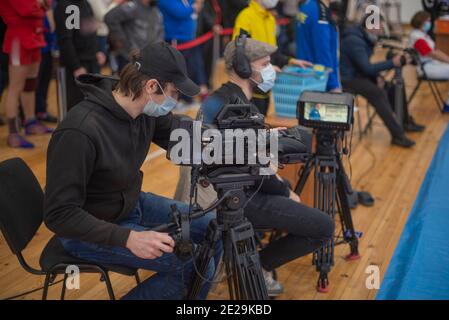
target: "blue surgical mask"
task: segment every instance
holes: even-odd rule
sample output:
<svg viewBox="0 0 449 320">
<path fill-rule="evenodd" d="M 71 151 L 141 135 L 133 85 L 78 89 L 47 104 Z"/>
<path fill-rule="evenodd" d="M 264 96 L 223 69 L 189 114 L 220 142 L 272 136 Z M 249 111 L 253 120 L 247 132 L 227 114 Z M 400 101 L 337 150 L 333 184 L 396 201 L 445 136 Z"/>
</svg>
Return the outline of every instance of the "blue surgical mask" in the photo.
<svg viewBox="0 0 449 320">
<path fill-rule="evenodd" d="M 432 26 L 430 21 L 426 21 L 423 26 L 423 31 L 426 33 L 428 33 L 431 29 Z"/>
<path fill-rule="evenodd" d="M 271 90 L 274 86 L 276 78 L 276 72 L 274 69 L 272 64 L 270 64 L 260 71 L 260 73 L 262 78 L 262 82 L 260 83 L 252 79 L 256 84 L 257 82 L 257 87 L 262 91 L 266 93 L 267 92 Z"/>
<path fill-rule="evenodd" d="M 158 85 L 161 89 L 165 97 L 164 101 L 160 104 L 155 103 L 152 98 L 149 99 L 151 99 L 145 106 L 143 112 L 144 113 L 149 116 L 154 117 L 160 117 L 166 115 L 175 108 L 177 104 L 177 100 L 169 96 L 167 96 L 162 88 L 158 82 Z"/>
</svg>

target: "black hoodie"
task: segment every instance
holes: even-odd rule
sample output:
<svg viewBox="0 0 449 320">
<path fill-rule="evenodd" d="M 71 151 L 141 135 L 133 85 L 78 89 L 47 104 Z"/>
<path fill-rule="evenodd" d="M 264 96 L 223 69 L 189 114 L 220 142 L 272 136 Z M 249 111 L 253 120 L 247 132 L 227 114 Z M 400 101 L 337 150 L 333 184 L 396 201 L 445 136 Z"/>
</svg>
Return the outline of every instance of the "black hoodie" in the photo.
<svg viewBox="0 0 449 320">
<path fill-rule="evenodd" d="M 71 71 L 73 71 L 83 66 L 96 62 L 96 54 L 98 50 L 97 43 L 96 22 L 93 10 L 87 0 L 58 0 L 54 12 L 54 17 L 56 26 L 55 30 L 60 51 L 60 63 Z M 67 27 L 67 23 L 71 23 L 76 16 L 72 16 L 71 6 L 76 6 L 79 11 L 79 29 L 74 28 L 72 29 Z"/>
<path fill-rule="evenodd" d="M 173 114 L 157 118 L 150 117 L 143 114 L 134 119 L 116 102 L 111 93 L 117 80 L 96 75 L 84 75 L 79 78 L 79 86 L 86 96 L 85 100 L 72 109 L 53 134 L 49 144 L 47 158 L 47 174 L 44 209 L 44 220 L 48 228 L 60 236 L 104 245 L 125 247 L 130 230 L 119 226 L 116 223 L 126 217 L 136 205 L 141 189 L 143 174 L 140 169 L 148 153 L 152 141 L 166 149 L 168 143 Z"/>
</svg>

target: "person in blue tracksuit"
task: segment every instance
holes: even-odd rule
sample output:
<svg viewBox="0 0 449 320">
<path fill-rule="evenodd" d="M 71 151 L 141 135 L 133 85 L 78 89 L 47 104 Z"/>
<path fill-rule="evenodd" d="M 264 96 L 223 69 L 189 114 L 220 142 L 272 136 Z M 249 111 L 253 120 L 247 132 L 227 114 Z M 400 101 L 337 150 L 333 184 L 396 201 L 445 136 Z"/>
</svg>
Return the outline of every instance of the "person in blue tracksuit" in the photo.
<svg viewBox="0 0 449 320">
<path fill-rule="evenodd" d="M 296 20 L 296 55 L 298 59 L 310 61 L 315 64 L 320 64 L 332 69 L 328 79 L 327 90 L 337 92 L 341 91 L 341 84 L 339 74 L 339 38 L 337 25 L 333 20 L 331 16 L 331 12 L 329 8 L 329 0 L 308 0 L 299 6 L 299 10 Z"/>
<path fill-rule="evenodd" d="M 182 44 L 194 40 L 196 35 L 197 23 L 197 17 L 203 6 L 202 2 L 197 0 L 159 0 L 158 5 L 163 17 L 165 33 L 165 39 L 168 43 L 175 44 Z M 188 74 L 191 79 L 201 87 L 200 97 L 204 99 L 207 95 L 208 89 L 207 85 L 208 81 L 206 74 L 204 60 L 202 54 L 202 46 L 195 46 L 195 47 L 181 51 L 186 61 Z M 183 96 L 182 99 L 190 103 L 191 101 L 190 97 Z"/>
</svg>

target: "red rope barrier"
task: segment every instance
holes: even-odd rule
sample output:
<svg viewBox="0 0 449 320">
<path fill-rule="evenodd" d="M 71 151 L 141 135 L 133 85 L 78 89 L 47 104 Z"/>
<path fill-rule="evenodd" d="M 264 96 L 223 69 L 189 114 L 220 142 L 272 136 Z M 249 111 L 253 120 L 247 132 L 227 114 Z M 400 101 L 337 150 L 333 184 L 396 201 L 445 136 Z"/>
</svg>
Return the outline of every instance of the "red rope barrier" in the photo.
<svg viewBox="0 0 449 320">
<path fill-rule="evenodd" d="M 180 44 L 175 46 L 176 49 L 180 51 L 187 50 L 197 46 L 201 45 L 210 40 L 214 37 L 214 35 L 212 31 L 210 31 L 191 41 Z M 277 25 L 282 26 L 289 24 L 290 20 L 289 18 L 283 18 L 277 20 Z M 228 29 L 223 29 L 220 33 L 221 36 L 226 35 L 232 35 L 233 33 L 233 28 L 226 28 Z"/>
</svg>

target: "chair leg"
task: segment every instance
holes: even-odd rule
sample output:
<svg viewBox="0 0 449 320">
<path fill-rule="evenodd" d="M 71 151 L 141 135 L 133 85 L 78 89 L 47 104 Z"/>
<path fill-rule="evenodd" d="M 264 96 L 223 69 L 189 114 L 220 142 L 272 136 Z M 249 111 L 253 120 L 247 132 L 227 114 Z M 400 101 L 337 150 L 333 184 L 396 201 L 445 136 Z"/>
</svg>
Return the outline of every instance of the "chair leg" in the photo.
<svg viewBox="0 0 449 320">
<path fill-rule="evenodd" d="M 115 300 L 115 298 L 111 282 L 107 271 L 101 270 L 100 272 L 105 283 L 107 288 L 108 293 L 110 300 Z"/>
<path fill-rule="evenodd" d="M 136 283 L 139 285 L 141 282 L 140 277 L 138 271 L 136 271 L 135 275 Z"/>
<path fill-rule="evenodd" d="M 50 271 L 46 273 L 43 289 L 42 300 L 47 300 L 48 289 L 49 287 L 51 275 L 51 269 Z"/>
<path fill-rule="evenodd" d="M 65 296 L 66 288 L 66 282 L 68 275 L 67 273 L 64 273 L 64 277 L 62 285 L 61 292 L 60 300 L 64 300 Z"/>
<path fill-rule="evenodd" d="M 437 86 L 437 84 L 431 81 L 427 81 L 429 82 L 429 86 L 435 99 L 437 103 L 437 106 L 441 113 L 445 113 L 443 111 L 444 100 L 441 95 Z"/>
<path fill-rule="evenodd" d="M 418 84 L 417 85 L 410 96 L 407 102 L 408 105 L 410 105 L 410 104 L 418 91 L 421 86 L 422 82 L 422 80 L 418 80 Z"/>
</svg>

